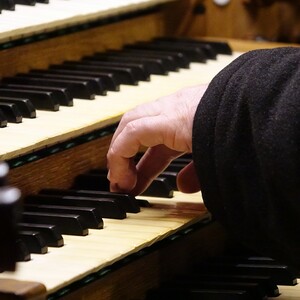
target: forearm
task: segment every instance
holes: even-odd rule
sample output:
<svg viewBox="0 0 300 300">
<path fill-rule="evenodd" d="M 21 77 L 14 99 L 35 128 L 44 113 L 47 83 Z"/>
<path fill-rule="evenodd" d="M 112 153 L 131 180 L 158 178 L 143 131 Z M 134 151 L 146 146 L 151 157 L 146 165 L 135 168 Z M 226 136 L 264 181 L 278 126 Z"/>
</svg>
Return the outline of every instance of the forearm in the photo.
<svg viewBox="0 0 300 300">
<path fill-rule="evenodd" d="M 291 263 L 300 266 L 300 242 L 299 237 L 300 229 L 297 223 L 300 217 L 300 177 L 299 170 L 300 92 L 299 88 L 300 76 L 300 49 L 287 49 L 251 52 L 241 57 L 225 69 L 213 80 L 201 101 L 195 116 L 193 131 L 193 155 L 205 203 L 214 216 L 242 241 L 262 252 L 285 260 L 292 259 Z"/>
</svg>

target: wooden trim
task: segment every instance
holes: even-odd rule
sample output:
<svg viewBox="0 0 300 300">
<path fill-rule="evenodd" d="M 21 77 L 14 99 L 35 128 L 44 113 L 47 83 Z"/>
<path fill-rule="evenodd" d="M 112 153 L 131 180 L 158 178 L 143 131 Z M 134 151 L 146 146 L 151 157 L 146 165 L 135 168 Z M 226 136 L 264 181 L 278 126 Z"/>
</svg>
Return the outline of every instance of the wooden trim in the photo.
<svg viewBox="0 0 300 300">
<path fill-rule="evenodd" d="M 46 290 L 45 286 L 39 283 L 26 281 L 20 281 L 9 279 L 0 279 L 0 299 L 5 300 L 41 300 L 46 299 Z"/>
</svg>

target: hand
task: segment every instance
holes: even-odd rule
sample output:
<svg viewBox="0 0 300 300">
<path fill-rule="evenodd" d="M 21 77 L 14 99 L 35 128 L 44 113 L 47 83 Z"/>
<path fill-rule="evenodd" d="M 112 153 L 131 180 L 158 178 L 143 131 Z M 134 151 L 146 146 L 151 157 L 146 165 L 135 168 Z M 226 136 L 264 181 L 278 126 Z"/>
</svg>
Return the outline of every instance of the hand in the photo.
<svg viewBox="0 0 300 300">
<path fill-rule="evenodd" d="M 191 153 L 192 149 L 192 133 L 193 121 L 196 109 L 207 87 L 206 85 L 202 85 L 195 87 L 187 88 L 179 91 L 169 96 L 164 97 L 150 103 L 141 105 L 123 115 L 123 117 L 112 139 L 107 156 L 108 166 L 109 171 L 108 175 L 111 191 L 126 192 L 136 195 L 141 193 L 148 187 L 152 180 L 164 170 L 172 160 L 178 157 L 184 153 Z M 179 173 L 177 181 L 179 189 L 184 192 L 194 192 L 200 189 L 193 164 L 192 162 Z M 135 156 L 140 150 L 142 146 L 148 148 L 136 166 L 134 159 Z"/>
</svg>

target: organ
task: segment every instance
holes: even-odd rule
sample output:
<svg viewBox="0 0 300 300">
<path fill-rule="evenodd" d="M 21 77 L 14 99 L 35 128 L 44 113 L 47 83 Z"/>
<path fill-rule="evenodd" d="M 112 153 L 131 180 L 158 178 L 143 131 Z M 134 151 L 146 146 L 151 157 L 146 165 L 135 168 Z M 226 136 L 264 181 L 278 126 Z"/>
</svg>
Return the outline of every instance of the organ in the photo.
<svg viewBox="0 0 300 300">
<path fill-rule="evenodd" d="M 111 136 L 123 113 L 137 105 L 174 92 L 182 87 L 208 82 L 224 67 L 244 51 L 259 47 L 274 47 L 271 43 L 258 45 L 251 42 L 230 41 L 230 45 L 235 51 L 230 54 L 218 54 L 216 60 L 210 58 L 205 62 L 191 62 L 189 68 L 180 67 L 178 72 L 169 71 L 164 74 L 151 74 L 149 82 L 145 79 L 131 84 L 123 84 L 125 69 L 121 72 L 123 77 L 116 80 L 116 86 L 112 88 L 111 72 L 96 71 L 86 65 L 81 68 L 72 68 L 73 62 L 96 54 L 124 50 L 126 45 L 135 45 L 139 42 L 148 42 L 156 37 L 175 36 L 182 32 L 182 24 L 178 24 L 185 10 L 190 11 L 197 1 L 137 0 L 133 1 L 104 1 L 50 0 L 49 4 L 39 1 L 34 5 L 14 5 L 9 1 L 3 1 L 0 7 L 1 78 L 0 97 L 4 99 L 13 98 L 31 99 L 37 105 L 33 95 L 38 93 L 34 87 L 34 78 L 43 83 L 45 93 L 37 95 L 48 100 L 54 92 L 53 86 L 59 87 L 60 95 L 71 86 L 75 92 L 95 85 L 95 78 L 100 78 L 110 86 L 103 91 L 91 92 L 84 100 L 74 94 L 68 103 L 52 103 L 45 110 L 36 108 L 36 117 L 23 117 L 21 122 L 4 122 L 0 132 L 3 141 L 0 152 L 1 159 L 7 161 L 10 167 L 9 184 L 20 189 L 24 198 L 37 193 L 43 188 L 67 189 L 73 185 L 75 177 L 92 169 L 102 169 L 106 167 L 105 157 Z M 202 205 L 200 194 L 187 196 L 176 192 L 174 198 L 162 198 L 141 196 L 138 201 L 142 206 L 140 213 L 128 213 L 124 220 L 104 218 L 104 229 L 89 229 L 89 234 L 83 237 L 63 233 L 64 247 L 49 247 L 47 254 L 30 254 L 31 260 L 18 263 L 15 272 L 1 272 L 0 277 L 0 299 L 10 296 L 15 299 L 144 299 L 147 291 L 158 286 L 162 281 L 189 270 L 196 262 L 223 252 L 227 239 L 225 231 L 213 221 Z M 60 70 L 65 70 L 48 77 L 42 76 L 42 70 Z M 25 77 L 39 71 L 29 83 L 30 89 L 24 87 Z M 23 96 L 7 92 L 11 87 L 23 92 Z M 155 57 L 152 53 L 148 60 L 153 62 Z M 151 207 L 142 207 L 148 201 Z M 23 82 L 14 79 L 23 77 Z M 6 78 L 14 78 L 13 83 Z M 136 71 L 138 63 L 135 59 Z"/>
</svg>

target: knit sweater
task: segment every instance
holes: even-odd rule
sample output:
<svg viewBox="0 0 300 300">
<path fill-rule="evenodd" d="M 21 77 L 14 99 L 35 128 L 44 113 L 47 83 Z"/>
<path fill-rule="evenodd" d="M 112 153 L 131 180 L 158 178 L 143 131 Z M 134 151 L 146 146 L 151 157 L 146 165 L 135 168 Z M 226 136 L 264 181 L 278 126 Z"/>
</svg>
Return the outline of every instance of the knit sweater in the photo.
<svg viewBox="0 0 300 300">
<path fill-rule="evenodd" d="M 205 204 L 214 217 L 232 234 L 243 243 L 263 254 L 270 256 L 300 268 L 300 48 L 285 47 L 268 50 L 255 50 L 242 55 L 217 75 L 210 84 L 196 111 L 193 128 L 193 157 L 200 183 Z"/>
</svg>

